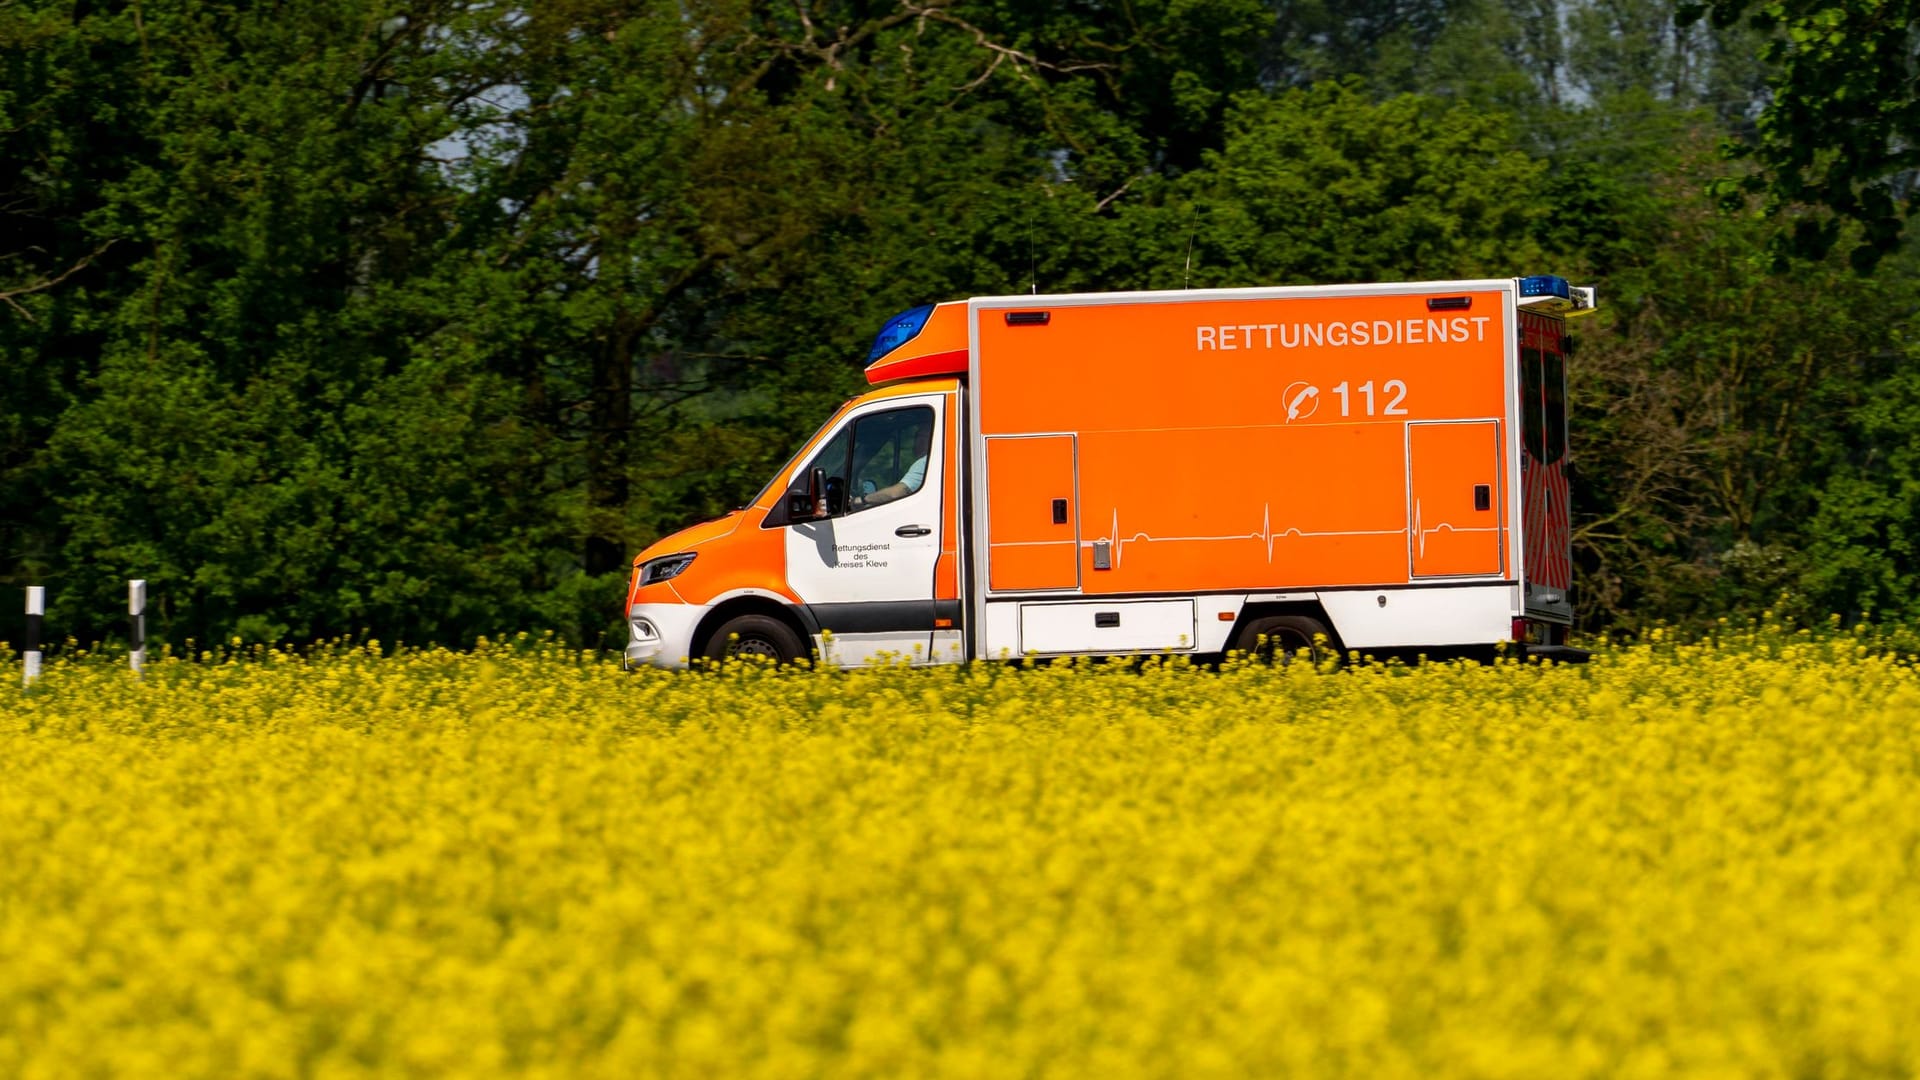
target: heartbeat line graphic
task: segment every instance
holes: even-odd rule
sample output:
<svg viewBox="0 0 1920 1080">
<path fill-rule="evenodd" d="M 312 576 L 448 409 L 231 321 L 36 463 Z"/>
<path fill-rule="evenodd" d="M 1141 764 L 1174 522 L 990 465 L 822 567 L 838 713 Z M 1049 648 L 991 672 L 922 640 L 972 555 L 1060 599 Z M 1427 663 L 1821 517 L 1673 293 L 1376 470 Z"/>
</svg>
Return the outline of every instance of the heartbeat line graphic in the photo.
<svg viewBox="0 0 1920 1080">
<path fill-rule="evenodd" d="M 1097 542 L 1111 543 L 1114 568 L 1119 569 L 1126 546 L 1136 543 L 1219 542 L 1224 541 L 1258 541 L 1264 545 L 1266 561 L 1272 563 L 1275 541 L 1288 536 L 1303 537 L 1405 536 L 1407 529 L 1312 531 L 1290 526 L 1276 531 L 1271 525 L 1271 508 L 1269 503 L 1263 505 L 1263 519 L 1259 530 L 1247 533 L 1207 536 L 1154 536 L 1145 532 L 1135 532 L 1129 536 L 1122 536 L 1117 508 L 1113 512 L 1109 534 L 1096 541 L 1082 541 L 1082 547 L 1088 547 Z"/>
<path fill-rule="evenodd" d="M 1417 538 L 1419 555 L 1424 556 L 1428 538 L 1441 532 L 1458 533 L 1493 533 L 1498 531 L 1498 526 L 1488 527 L 1459 527 L 1447 522 L 1438 523 L 1431 528 L 1423 528 L 1421 517 L 1421 502 L 1416 498 L 1412 530 Z"/>
<path fill-rule="evenodd" d="M 1287 537 L 1314 538 L 1380 536 L 1406 536 L 1410 533 L 1416 538 L 1419 556 L 1425 556 L 1428 539 L 1440 533 L 1497 533 L 1500 527 L 1465 527 L 1442 521 L 1429 527 L 1422 521 L 1422 503 L 1416 499 L 1411 527 L 1373 530 L 1310 530 L 1292 526 L 1275 529 L 1271 522 L 1271 503 L 1263 504 L 1262 524 L 1256 531 L 1220 535 L 1156 536 L 1144 531 L 1122 534 L 1117 508 L 1113 511 L 1108 535 L 1092 540 L 1082 540 L 1079 546 L 1087 549 L 1098 543 L 1111 543 L 1113 568 L 1120 568 L 1127 546 L 1139 543 L 1204 543 L 1256 541 L 1263 545 L 1266 562 L 1272 563 L 1276 542 Z M 1071 544 L 1070 540 L 990 542 L 990 547 L 1032 547 Z"/>
</svg>

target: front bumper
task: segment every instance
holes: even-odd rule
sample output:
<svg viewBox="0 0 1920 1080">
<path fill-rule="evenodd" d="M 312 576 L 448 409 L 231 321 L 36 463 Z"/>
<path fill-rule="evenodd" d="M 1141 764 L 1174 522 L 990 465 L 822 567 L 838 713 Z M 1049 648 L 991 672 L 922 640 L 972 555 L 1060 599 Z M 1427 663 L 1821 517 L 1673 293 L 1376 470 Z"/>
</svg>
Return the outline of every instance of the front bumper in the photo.
<svg viewBox="0 0 1920 1080">
<path fill-rule="evenodd" d="M 704 606 L 681 604 L 643 604 L 631 605 L 628 620 L 630 639 L 623 653 L 623 668 L 630 669 L 644 664 L 670 669 L 685 668 L 695 651 L 693 637 L 700 621 L 708 609 Z"/>
</svg>

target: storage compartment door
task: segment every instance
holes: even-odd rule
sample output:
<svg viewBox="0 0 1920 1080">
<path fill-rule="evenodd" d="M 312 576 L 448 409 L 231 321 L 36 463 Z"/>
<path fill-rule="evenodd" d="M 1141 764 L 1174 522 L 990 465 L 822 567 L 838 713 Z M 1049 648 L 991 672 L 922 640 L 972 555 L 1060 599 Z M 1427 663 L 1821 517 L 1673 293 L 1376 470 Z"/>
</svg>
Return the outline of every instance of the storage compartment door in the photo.
<svg viewBox="0 0 1920 1080">
<path fill-rule="evenodd" d="M 1151 601 L 1053 603 L 1025 603 L 1020 605 L 1020 654 L 1084 653 L 1110 655 L 1145 652 L 1191 651 L 1195 646 L 1195 602 L 1190 599 Z"/>
<path fill-rule="evenodd" d="M 1503 503 L 1499 422 L 1489 421 L 1413 423 L 1408 425 L 1408 463 L 1410 496 L 1409 539 L 1412 576 L 1418 578 L 1498 575 L 1502 569 L 1502 509 Z"/>
<path fill-rule="evenodd" d="M 994 436 L 986 439 L 987 535 L 988 586 L 994 592 L 1025 590 L 1076 590 L 1079 586 L 1079 550 L 1075 439 L 1072 435 Z"/>
</svg>

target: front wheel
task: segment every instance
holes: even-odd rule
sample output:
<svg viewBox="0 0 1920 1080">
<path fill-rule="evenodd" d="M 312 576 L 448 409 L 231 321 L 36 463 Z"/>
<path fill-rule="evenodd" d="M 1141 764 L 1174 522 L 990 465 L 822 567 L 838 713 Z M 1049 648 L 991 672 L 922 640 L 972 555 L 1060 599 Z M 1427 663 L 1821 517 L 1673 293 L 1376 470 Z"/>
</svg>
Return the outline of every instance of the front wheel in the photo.
<svg viewBox="0 0 1920 1080">
<path fill-rule="evenodd" d="M 722 624 L 708 640 L 703 651 L 704 656 L 714 663 L 757 656 L 775 664 L 790 664 L 805 656 L 805 646 L 798 634 L 780 620 L 768 616 L 750 614 L 738 616 Z"/>
<path fill-rule="evenodd" d="M 1326 660 L 1338 660 L 1340 655 L 1327 626 L 1314 617 L 1298 615 L 1258 617 L 1245 626 L 1236 639 L 1234 647 L 1259 662 L 1285 664 L 1290 662 L 1305 650 L 1306 656 L 1315 666 Z"/>
</svg>

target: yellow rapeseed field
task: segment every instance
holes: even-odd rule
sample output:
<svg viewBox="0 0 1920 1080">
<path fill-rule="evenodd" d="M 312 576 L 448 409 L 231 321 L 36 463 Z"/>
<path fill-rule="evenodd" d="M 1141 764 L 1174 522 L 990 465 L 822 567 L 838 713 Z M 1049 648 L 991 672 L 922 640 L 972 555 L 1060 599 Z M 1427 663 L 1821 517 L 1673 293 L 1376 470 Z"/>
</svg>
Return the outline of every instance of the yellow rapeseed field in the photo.
<svg viewBox="0 0 1920 1080">
<path fill-rule="evenodd" d="M 1920 1063 L 1920 676 L 1865 635 L 1726 631 L 1716 644 L 1649 643 L 1602 652 L 1586 669 L 1520 665 L 1196 670 L 1182 665 L 637 675 L 551 645 L 521 642 L 474 652 L 260 652 L 156 662 L 141 682 L 104 657 L 56 661 L 32 692 L 0 687 L 0 1076 L 1169 1077 L 1310 1076 L 1418 1077 L 1913 1076 Z"/>
</svg>

